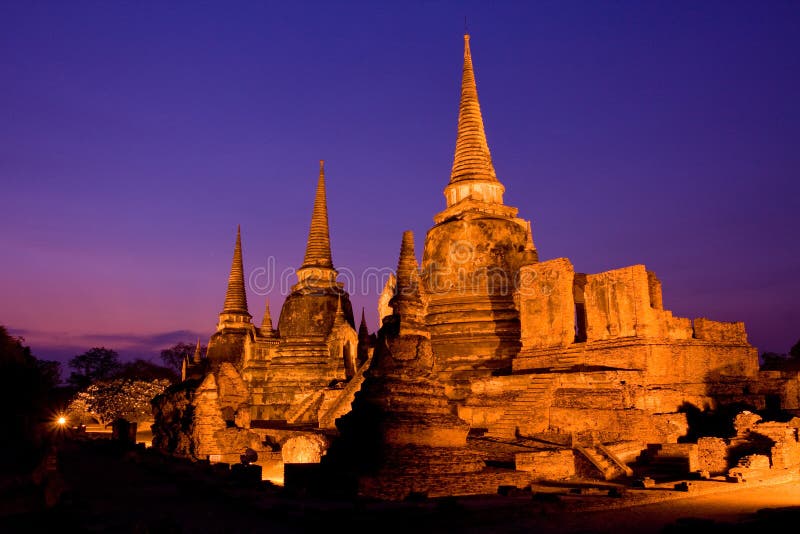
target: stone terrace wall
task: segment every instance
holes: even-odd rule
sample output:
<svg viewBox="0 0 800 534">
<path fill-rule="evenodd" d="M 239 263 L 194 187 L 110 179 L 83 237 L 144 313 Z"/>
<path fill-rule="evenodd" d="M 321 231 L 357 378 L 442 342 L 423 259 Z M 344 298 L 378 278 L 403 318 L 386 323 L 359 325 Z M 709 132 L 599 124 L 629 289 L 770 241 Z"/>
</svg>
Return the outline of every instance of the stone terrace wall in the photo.
<svg viewBox="0 0 800 534">
<path fill-rule="evenodd" d="M 671 311 L 660 309 L 661 299 L 660 283 L 655 287 L 654 275 L 648 272 L 644 265 L 634 265 L 597 274 L 587 275 L 585 294 L 587 321 L 587 342 L 626 337 L 655 338 L 676 340 L 692 338 L 691 320 L 673 317 Z"/>
</svg>

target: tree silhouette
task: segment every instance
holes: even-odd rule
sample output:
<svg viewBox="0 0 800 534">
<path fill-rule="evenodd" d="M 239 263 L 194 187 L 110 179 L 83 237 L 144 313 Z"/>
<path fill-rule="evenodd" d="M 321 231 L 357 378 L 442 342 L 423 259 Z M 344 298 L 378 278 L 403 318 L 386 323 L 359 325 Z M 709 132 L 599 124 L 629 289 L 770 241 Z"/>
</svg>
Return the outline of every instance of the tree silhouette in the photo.
<svg viewBox="0 0 800 534">
<path fill-rule="evenodd" d="M 9 335 L 5 327 L 0 324 L 0 405 L 4 408 L 3 428 L 0 432 L 0 472 L 11 471 L 26 471 L 39 460 L 45 441 L 45 436 L 42 432 L 42 423 L 49 418 L 57 382 L 57 363 L 38 360 L 33 356 L 29 347 L 25 346 L 23 338 Z"/>
<path fill-rule="evenodd" d="M 798 342 L 790 349 L 789 354 L 790 357 L 796 359 L 796 360 L 800 360 L 800 340 L 798 340 Z"/>
<path fill-rule="evenodd" d="M 782 370 L 787 371 L 796 370 L 800 370 L 800 340 L 791 347 L 788 353 L 783 353 L 765 352 L 760 356 L 762 363 L 761 368 L 765 370 Z"/>
<path fill-rule="evenodd" d="M 182 342 L 181 342 L 161 351 L 161 359 L 168 368 L 173 369 L 176 373 L 180 373 L 184 359 L 188 357 L 191 361 L 196 349 L 196 345 Z M 206 350 L 206 346 L 201 346 L 201 354 L 205 354 Z"/>
<path fill-rule="evenodd" d="M 69 383 L 78 389 L 83 389 L 95 382 L 109 378 L 120 369 L 121 365 L 118 354 L 116 351 L 102 347 L 95 347 L 84 353 L 76 356 L 71 359 L 68 364 L 73 371 L 68 379 Z"/>
<path fill-rule="evenodd" d="M 139 358 L 132 361 L 122 364 L 120 368 L 113 374 L 113 378 L 121 378 L 133 380 L 153 381 L 158 380 L 167 380 L 172 383 L 178 381 L 179 375 L 171 368 L 159 365 L 147 360 Z"/>
</svg>

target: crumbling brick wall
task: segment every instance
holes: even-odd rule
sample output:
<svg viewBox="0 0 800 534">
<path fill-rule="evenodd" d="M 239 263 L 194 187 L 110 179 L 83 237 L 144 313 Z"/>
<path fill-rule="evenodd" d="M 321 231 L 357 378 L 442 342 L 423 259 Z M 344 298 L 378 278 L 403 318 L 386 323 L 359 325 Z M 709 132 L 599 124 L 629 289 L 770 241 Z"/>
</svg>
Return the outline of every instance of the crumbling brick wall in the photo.
<svg viewBox="0 0 800 534">
<path fill-rule="evenodd" d="M 714 321 L 704 318 L 696 318 L 693 323 L 695 338 L 710 341 L 716 341 L 729 343 L 746 344 L 747 340 L 744 323 L 742 322 L 724 322 Z"/>
<path fill-rule="evenodd" d="M 715 437 L 702 437 L 697 440 L 697 470 L 707 472 L 712 476 L 726 474 L 730 468 L 728 452 L 728 444 L 723 438 Z"/>
</svg>

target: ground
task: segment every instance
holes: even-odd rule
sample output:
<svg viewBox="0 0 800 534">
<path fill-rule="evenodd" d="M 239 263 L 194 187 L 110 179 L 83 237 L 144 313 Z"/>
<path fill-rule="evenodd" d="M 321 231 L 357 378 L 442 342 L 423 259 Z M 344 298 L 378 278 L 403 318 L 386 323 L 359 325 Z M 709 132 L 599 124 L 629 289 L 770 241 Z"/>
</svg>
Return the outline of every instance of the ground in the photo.
<svg viewBox="0 0 800 534">
<path fill-rule="evenodd" d="M 756 532 L 784 520 L 800 520 L 800 482 L 795 474 L 759 484 L 751 483 L 738 484 L 721 481 L 695 481 L 692 492 L 680 492 L 665 486 L 655 489 L 624 489 L 618 497 L 617 486 L 573 488 L 534 485 L 531 492 L 516 491 L 505 495 L 435 499 L 395 503 L 322 501 L 286 495 L 282 489 L 263 482 L 239 483 L 209 467 L 165 457 L 146 447 L 122 447 L 106 438 L 80 441 L 67 440 L 59 445 L 57 460 L 63 488 L 59 502 L 47 508 L 35 499 L 16 507 L 16 514 L 6 506 L 0 519 L 0 532 L 62 531 L 143 533 L 324 532 L 331 529 L 355 532 L 537 532 L 542 534 L 692 532 Z"/>
</svg>

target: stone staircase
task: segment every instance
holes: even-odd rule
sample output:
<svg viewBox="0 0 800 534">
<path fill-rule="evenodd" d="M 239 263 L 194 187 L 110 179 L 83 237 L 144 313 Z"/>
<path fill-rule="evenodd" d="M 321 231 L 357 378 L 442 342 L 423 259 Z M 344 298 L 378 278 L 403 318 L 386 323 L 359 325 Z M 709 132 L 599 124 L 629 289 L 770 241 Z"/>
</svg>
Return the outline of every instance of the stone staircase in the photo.
<svg viewBox="0 0 800 534">
<path fill-rule="evenodd" d="M 548 403 L 548 393 L 554 378 L 547 376 L 539 376 L 532 378 L 526 389 L 509 404 L 501 418 L 490 426 L 485 435 L 492 438 L 516 439 L 519 423 L 530 419 L 533 413 L 546 408 Z"/>
<path fill-rule="evenodd" d="M 583 352 L 567 352 L 569 353 L 559 354 L 557 364 L 552 368 L 556 369 L 567 369 L 575 367 L 584 363 L 585 360 Z"/>
<path fill-rule="evenodd" d="M 604 480 L 613 480 L 625 476 L 631 477 L 634 471 L 618 458 L 609 450 L 601 444 L 596 444 L 593 446 L 583 446 L 575 444 L 573 448 L 585 458 L 600 473 Z"/>
<path fill-rule="evenodd" d="M 326 390 L 322 389 L 311 393 L 299 403 L 286 412 L 286 422 L 292 424 L 300 422 L 305 418 L 302 417 L 314 407 L 318 407 L 322 401 Z"/>
<path fill-rule="evenodd" d="M 364 380 L 364 372 L 368 369 L 371 362 L 371 357 L 361 365 L 361 366 L 335 399 L 335 400 L 326 406 L 323 406 L 319 418 L 319 428 L 334 428 L 336 419 L 351 409 L 352 403 L 356 394 L 360 389 Z"/>
</svg>

